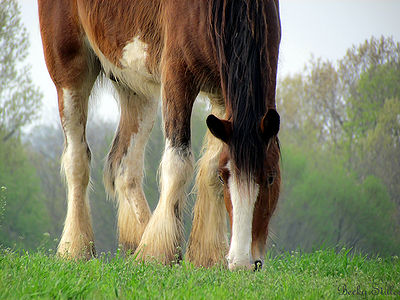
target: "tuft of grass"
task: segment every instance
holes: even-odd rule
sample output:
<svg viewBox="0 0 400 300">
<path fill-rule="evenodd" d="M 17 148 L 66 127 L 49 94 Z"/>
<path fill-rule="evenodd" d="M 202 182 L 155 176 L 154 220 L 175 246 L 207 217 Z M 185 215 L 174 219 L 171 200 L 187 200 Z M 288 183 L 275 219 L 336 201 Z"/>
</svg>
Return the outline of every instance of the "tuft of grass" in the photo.
<svg viewBox="0 0 400 300">
<path fill-rule="evenodd" d="M 210 269 L 196 268 L 185 260 L 181 265 L 165 266 L 154 263 L 140 263 L 130 259 L 125 259 L 117 253 L 115 257 L 104 255 L 99 258 L 88 261 L 74 261 L 60 259 L 51 254 L 46 254 L 42 251 L 33 253 L 4 250 L 0 251 L 0 299 L 54 298 L 61 299 L 87 299 L 254 299 L 345 299 L 356 296 L 363 298 L 379 298 L 386 299 L 388 295 L 400 298 L 400 264 L 397 257 L 385 258 L 370 258 L 357 254 L 351 254 L 345 249 L 338 253 L 333 250 L 319 250 L 312 253 L 289 252 L 278 256 L 267 254 L 263 270 L 259 272 L 246 271 L 242 270 L 231 272 L 222 266 L 216 266 Z"/>
</svg>

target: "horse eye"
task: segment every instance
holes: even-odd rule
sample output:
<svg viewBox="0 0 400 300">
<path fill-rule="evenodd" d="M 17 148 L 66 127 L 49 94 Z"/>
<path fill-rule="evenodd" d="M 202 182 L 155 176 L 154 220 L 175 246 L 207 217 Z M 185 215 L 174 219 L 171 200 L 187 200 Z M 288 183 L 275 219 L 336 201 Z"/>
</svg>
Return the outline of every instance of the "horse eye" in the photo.
<svg viewBox="0 0 400 300">
<path fill-rule="evenodd" d="M 275 177 L 273 176 L 269 176 L 268 179 L 268 185 L 272 185 L 274 182 Z"/>
<path fill-rule="evenodd" d="M 221 175 L 218 175 L 218 178 L 223 185 L 224 185 L 224 181 Z"/>
</svg>

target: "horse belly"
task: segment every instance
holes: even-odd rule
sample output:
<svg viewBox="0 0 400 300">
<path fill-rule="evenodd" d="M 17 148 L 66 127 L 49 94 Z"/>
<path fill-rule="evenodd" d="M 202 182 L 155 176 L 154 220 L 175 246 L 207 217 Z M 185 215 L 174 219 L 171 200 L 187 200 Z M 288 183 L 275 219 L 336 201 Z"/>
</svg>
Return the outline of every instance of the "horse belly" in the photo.
<svg viewBox="0 0 400 300">
<path fill-rule="evenodd" d="M 148 45 L 140 40 L 139 37 L 134 37 L 131 41 L 126 44 L 122 51 L 122 55 L 119 59 L 119 63 L 118 65 L 114 63 L 103 54 L 101 50 L 91 45 L 93 49 L 100 61 L 104 71 L 107 77 L 112 78 L 128 87 L 138 94 L 140 94 L 148 98 L 152 98 L 159 97 L 160 93 L 160 77 L 151 73 L 147 66 L 148 54 L 147 49 Z"/>
</svg>

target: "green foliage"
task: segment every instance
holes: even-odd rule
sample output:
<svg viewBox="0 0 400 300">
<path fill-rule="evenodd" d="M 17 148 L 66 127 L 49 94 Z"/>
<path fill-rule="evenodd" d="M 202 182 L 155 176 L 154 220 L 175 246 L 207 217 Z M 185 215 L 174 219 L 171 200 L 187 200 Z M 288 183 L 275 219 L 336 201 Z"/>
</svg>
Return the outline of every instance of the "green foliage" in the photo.
<svg viewBox="0 0 400 300">
<path fill-rule="evenodd" d="M 357 90 L 358 82 L 363 73 L 380 65 L 399 63 L 400 55 L 400 44 L 390 37 L 386 38 L 382 36 L 380 39 L 373 37 L 359 45 L 355 45 L 347 51 L 346 55 L 342 59 L 337 62 L 338 67 L 337 71 L 342 83 L 342 92 L 347 100 L 349 97 L 357 98 Z"/>
<path fill-rule="evenodd" d="M 400 206 L 400 188 L 399 184 L 400 176 L 400 89 L 399 85 L 400 79 L 400 61 L 397 63 L 389 63 L 377 66 L 362 74 L 357 89 L 359 95 L 361 100 L 356 101 L 350 97 L 349 114 L 351 117 L 345 125 L 348 132 L 351 132 L 352 138 L 352 164 L 363 177 L 372 174 L 381 178 L 386 185 L 393 200 Z"/>
<path fill-rule="evenodd" d="M 60 157 L 62 152 L 63 136 L 61 129 L 50 125 L 43 125 L 33 127 L 28 137 L 27 147 L 29 158 L 35 169 L 40 181 L 40 187 L 43 194 L 43 203 L 47 209 L 51 222 L 51 226 L 48 231 L 52 237 L 59 237 L 62 231 L 66 210 L 66 206 L 65 187 L 62 181 L 60 173 Z"/>
<path fill-rule="evenodd" d="M 314 148 L 323 145 L 326 147 L 337 147 L 342 134 L 341 128 L 343 121 L 343 116 L 344 108 L 340 92 L 340 80 L 332 62 L 312 58 L 306 67 L 304 73 L 300 73 L 283 78 L 279 83 L 277 90 L 277 98 L 278 108 L 282 117 L 281 123 L 282 127 L 280 134 L 282 141 L 302 145 L 306 143 Z"/>
<path fill-rule="evenodd" d="M 324 161 L 320 162 L 318 157 L 311 157 L 297 147 L 283 152 L 283 169 L 284 175 L 283 190 L 278 207 L 278 212 L 273 222 L 272 229 L 279 238 L 277 242 L 280 247 L 288 250 L 300 248 L 305 251 L 310 251 L 323 245 L 330 247 L 338 247 L 347 246 L 363 252 L 372 254 L 391 255 L 400 251 L 400 232 L 396 229 L 395 214 L 395 205 L 391 200 L 384 185 L 375 177 L 369 176 L 360 184 L 354 175 L 350 174 L 342 167 L 324 155 Z"/>
<path fill-rule="evenodd" d="M 386 100 L 383 107 L 379 112 L 377 116 L 377 123 L 375 127 L 367 131 L 366 135 L 361 142 L 361 146 L 364 150 L 361 157 L 363 163 L 362 170 L 363 174 L 374 174 L 382 179 L 391 195 L 395 203 L 400 204 L 400 154 L 400 95 L 399 98 L 390 99 Z"/>
<path fill-rule="evenodd" d="M 1 220 L 0 233 L 0 241 L 3 246 L 12 247 L 16 246 L 31 249 L 36 248 L 43 237 L 43 233 L 51 228 L 46 208 L 43 203 L 44 199 L 35 169 L 29 160 L 26 152 L 19 138 L 15 135 L 24 126 L 30 123 L 37 115 L 41 98 L 39 90 L 34 86 L 30 77 L 29 66 L 23 62 L 27 56 L 29 43 L 26 30 L 22 25 L 19 5 L 16 0 L 5 1 L 1 0 L 0 5 L 0 185 L 1 189 L 0 194 L 0 216 Z M 3 187 L 7 188 L 6 192 Z"/>
<path fill-rule="evenodd" d="M 1 0 L 0 3 L 0 132 L 1 134 L 0 139 L 4 142 L 17 132 L 22 127 L 30 123 L 37 115 L 42 96 L 38 89 L 34 86 L 30 77 L 29 66 L 23 62 L 27 56 L 29 44 L 28 35 L 21 22 L 20 9 L 17 0 Z"/>
<path fill-rule="evenodd" d="M 336 63 L 312 58 L 302 73 L 285 77 L 280 82 L 277 95 L 278 109 L 281 113 L 282 127 L 280 136 L 284 150 L 283 163 L 283 192 L 276 218 L 276 229 L 280 246 L 289 249 L 299 248 L 309 250 L 322 244 L 333 246 L 348 245 L 370 254 L 377 253 L 388 255 L 400 250 L 399 228 L 400 220 L 400 147 L 400 45 L 389 38 L 378 39 L 372 38 L 364 43 L 349 50 L 346 55 Z"/>
<path fill-rule="evenodd" d="M 6 192 L 7 188 L 4 186 L 0 186 L 0 229 L 1 227 L 4 215 L 6 203 Z"/>
<path fill-rule="evenodd" d="M 43 233 L 47 232 L 51 227 L 47 211 L 43 201 L 43 195 L 40 187 L 40 183 L 33 166 L 28 159 L 23 146 L 17 139 L 10 139 L 8 143 L 0 143 L 0 186 L 7 187 L 5 211 L 4 212 L 4 219 L 0 228 L 0 240 L 2 245 L 6 247 L 22 247 L 28 249 L 35 249 L 43 238 Z"/>
<path fill-rule="evenodd" d="M 367 131 L 373 129 L 377 126 L 378 117 L 387 100 L 392 99 L 400 99 L 400 85 L 398 84 L 400 81 L 400 62 L 397 64 L 389 63 L 372 67 L 365 72 L 361 74 L 360 78 L 357 85 L 357 96 L 348 98 L 348 120 L 345 125 L 348 132 L 350 132 L 354 139 L 361 139 L 365 136 Z"/>
<path fill-rule="evenodd" d="M 111 259 L 104 258 L 83 262 L 68 261 L 46 256 L 41 253 L 30 254 L 26 253 L 20 255 L 14 252 L 4 251 L 0 254 L 0 298 L 16 299 L 37 297 L 41 298 L 84 299 L 112 299 L 116 298 L 131 299 L 337 299 L 345 290 L 352 291 L 359 288 L 367 293 L 366 297 L 379 296 L 382 300 L 387 294 L 387 288 L 396 293 L 400 293 L 400 265 L 397 257 L 383 259 L 379 258 L 367 259 L 363 256 L 349 254 L 348 250 L 343 249 L 338 255 L 332 250 L 319 250 L 309 254 L 295 252 L 285 253 L 276 257 L 270 254 L 266 258 L 264 268 L 261 272 L 241 271 L 231 272 L 219 265 L 210 269 L 194 268 L 191 264 L 184 262 L 180 265 L 164 266 L 156 264 L 145 264 L 123 259 L 119 256 Z"/>
</svg>

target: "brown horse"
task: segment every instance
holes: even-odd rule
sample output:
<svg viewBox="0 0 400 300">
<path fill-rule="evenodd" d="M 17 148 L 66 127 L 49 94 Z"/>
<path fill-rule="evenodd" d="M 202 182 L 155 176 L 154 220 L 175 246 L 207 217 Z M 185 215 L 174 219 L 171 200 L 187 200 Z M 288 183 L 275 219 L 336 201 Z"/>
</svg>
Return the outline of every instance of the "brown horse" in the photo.
<svg viewBox="0 0 400 300">
<path fill-rule="evenodd" d="M 280 118 L 275 109 L 275 90 L 280 31 L 278 0 L 38 0 L 41 32 L 47 67 L 57 89 L 60 116 L 65 136 L 65 148 L 62 161 L 68 187 L 68 212 L 57 253 L 75 258 L 84 257 L 89 258 L 95 254 L 87 192 L 89 177 L 90 152 L 85 135 L 89 97 L 96 79 L 100 73 L 111 79 L 119 95 L 120 121 L 105 167 L 104 180 L 107 191 L 118 200 L 119 241 L 125 248 L 136 252 L 138 257 L 147 260 L 153 258 L 168 264 L 181 254 L 180 250 L 183 243 L 182 217 L 186 188 L 193 172 L 193 160 L 190 138 L 190 120 L 193 103 L 200 92 L 209 96 L 213 114 L 206 119 L 210 130 L 205 141 L 205 152 L 200 162 L 196 181 L 198 192 L 192 228 L 186 257 L 196 265 L 209 266 L 222 261 L 228 250 L 225 205 L 230 217 L 231 241 L 227 258 L 230 269 L 249 267 L 257 261 L 261 263 L 264 255 L 269 221 L 277 203 L 280 183 L 278 134 Z M 142 189 L 144 149 L 155 119 L 158 101 L 161 97 L 162 101 L 165 138 L 165 148 L 161 164 L 161 191 L 159 203 L 152 215 Z"/>
</svg>

